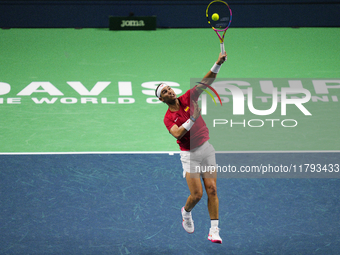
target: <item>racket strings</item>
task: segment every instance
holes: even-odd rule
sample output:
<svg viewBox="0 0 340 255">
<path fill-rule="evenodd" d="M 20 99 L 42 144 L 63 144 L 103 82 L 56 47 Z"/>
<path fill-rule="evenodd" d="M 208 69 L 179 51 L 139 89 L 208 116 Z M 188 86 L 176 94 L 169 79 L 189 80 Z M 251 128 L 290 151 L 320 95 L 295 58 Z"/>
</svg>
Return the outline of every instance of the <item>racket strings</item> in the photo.
<svg viewBox="0 0 340 255">
<path fill-rule="evenodd" d="M 207 18 L 211 26 L 217 29 L 224 29 L 228 27 L 231 19 L 230 10 L 226 4 L 221 2 L 214 2 L 208 7 L 207 14 Z M 215 13 L 215 19 L 216 19 L 216 13 L 217 15 L 218 19 L 216 20 L 213 20 L 213 16 Z"/>
</svg>

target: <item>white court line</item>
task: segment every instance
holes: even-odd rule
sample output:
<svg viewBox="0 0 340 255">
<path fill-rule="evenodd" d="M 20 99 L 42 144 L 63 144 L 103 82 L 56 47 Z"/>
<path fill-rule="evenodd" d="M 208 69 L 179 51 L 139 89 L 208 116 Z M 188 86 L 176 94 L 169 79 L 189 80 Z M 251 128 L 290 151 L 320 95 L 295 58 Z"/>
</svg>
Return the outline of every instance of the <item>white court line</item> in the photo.
<svg viewBox="0 0 340 255">
<path fill-rule="evenodd" d="M 108 151 L 110 152 L 104 151 L 97 151 L 95 152 L 7 152 L 1 153 L 0 151 L 0 155 L 75 155 L 98 154 L 167 154 L 171 155 L 178 154 L 181 152 L 179 151 Z M 216 154 L 245 154 L 250 153 L 248 154 L 273 153 L 340 153 L 340 150 L 334 150 L 314 151 L 310 150 L 308 151 L 216 151 Z"/>
<path fill-rule="evenodd" d="M 299 151 L 216 151 L 216 153 L 340 153 L 340 150 L 331 150 L 315 151 L 311 150 L 305 151 L 307 150 L 303 150 Z"/>
<path fill-rule="evenodd" d="M 1 153 L 0 151 L 0 155 L 75 155 L 102 154 L 167 154 L 172 155 L 177 153 L 181 153 L 178 151 L 131 151 L 108 151 L 110 152 L 104 151 L 97 151 L 93 152 L 9 152 Z"/>
</svg>

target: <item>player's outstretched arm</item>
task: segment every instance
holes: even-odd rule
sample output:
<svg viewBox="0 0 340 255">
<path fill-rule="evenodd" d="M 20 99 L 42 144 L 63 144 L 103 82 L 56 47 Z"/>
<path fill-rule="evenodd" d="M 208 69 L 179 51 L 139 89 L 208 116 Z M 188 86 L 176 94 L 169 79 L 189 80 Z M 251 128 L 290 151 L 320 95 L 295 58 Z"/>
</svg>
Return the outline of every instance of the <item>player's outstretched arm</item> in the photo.
<svg viewBox="0 0 340 255">
<path fill-rule="evenodd" d="M 226 51 L 225 54 L 220 53 L 218 59 L 215 63 L 213 67 L 208 72 L 204 77 L 201 82 L 196 88 L 196 92 L 200 94 L 199 95 L 203 92 L 200 88 L 206 89 L 205 88 L 207 87 L 203 84 L 211 85 L 216 77 L 221 65 L 226 61 L 227 57 Z"/>
</svg>

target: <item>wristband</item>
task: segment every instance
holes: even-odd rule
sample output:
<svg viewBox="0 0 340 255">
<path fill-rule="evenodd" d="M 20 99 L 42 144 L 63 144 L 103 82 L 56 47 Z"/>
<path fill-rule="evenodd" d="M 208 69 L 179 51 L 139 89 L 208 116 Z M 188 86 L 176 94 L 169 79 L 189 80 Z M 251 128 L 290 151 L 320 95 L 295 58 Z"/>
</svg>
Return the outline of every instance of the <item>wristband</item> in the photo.
<svg viewBox="0 0 340 255">
<path fill-rule="evenodd" d="M 197 120 L 192 116 L 190 116 L 190 119 L 194 122 Z"/>
<path fill-rule="evenodd" d="M 221 65 L 217 65 L 216 62 L 211 69 L 211 73 L 212 72 L 217 74 L 219 71 L 221 67 Z"/>
<path fill-rule="evenodd" d="M 186 121 L 186 122 L 181 125 L 188 131 L 190 130 L 194 123 L 190 118 Z"/>
</svg>

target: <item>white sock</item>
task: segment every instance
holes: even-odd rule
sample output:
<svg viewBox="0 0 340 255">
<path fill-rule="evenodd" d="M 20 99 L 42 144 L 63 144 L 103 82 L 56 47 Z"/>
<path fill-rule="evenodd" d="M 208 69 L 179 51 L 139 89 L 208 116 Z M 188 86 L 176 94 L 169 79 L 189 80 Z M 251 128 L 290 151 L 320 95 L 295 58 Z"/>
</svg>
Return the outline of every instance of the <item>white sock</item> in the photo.
<svg viewBox="0 0 340 255">
<path fill-rule="evenodd" d="M 218 228 L 219 220 L 211 220 L 211 228 Z"/>
<path fill-rule="evenodd" d="M 191 215 L 191 211 L 189 212 L 186 211 L 184 207 L 184 209 L 182 213 L 183 216 L 190 216 Z"/>
</svg>

